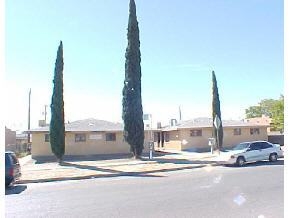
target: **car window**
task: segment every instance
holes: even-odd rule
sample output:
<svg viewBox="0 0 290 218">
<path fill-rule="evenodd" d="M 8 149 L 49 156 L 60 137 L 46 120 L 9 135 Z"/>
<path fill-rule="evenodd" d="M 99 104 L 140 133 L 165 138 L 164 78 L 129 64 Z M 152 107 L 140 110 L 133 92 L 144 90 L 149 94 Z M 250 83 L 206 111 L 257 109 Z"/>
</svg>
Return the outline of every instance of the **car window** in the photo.
<svg viewBox="0 0 290 218">
<path fill-rule="evenodd" d="M 253 150 L 260 150 L 261 148 L 261 144 L 258 142 L 254 142 L 256 143 L 252 143 L 250 146 L 250 149 Z"/>
<path fill-rule="evenodd" d="M 249 143 L 241 143 L 237 145 L 232 149 L 235 150 L 241 150 L 245 149 L 249 147 Z"/>
<path fill-rule="evenodd" d="M 16 156 L 15 155 L 11 155 L 11 156 L 13 163 L 14 164 L 18 164 L 18 160 Z"/>
<path fill-rule="evenodd" d="M 5 154 L 5 164 L 6 166 L 10 165 L 10 158 L 8 154 Z"/>
<path fill-rule="evenodd" d="M 265 149 L 273 147 L 272 145 L 266 142 L 262 142 L 260 143 L 262 147 L 262 149 Z"/>
</svg>

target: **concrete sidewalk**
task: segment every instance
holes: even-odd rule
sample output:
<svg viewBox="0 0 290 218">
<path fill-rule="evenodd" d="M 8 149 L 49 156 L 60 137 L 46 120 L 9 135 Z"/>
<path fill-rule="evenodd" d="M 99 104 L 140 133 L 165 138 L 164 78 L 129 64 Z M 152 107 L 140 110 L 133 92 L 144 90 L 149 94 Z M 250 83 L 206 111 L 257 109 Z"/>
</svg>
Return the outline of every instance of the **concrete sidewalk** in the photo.
<svg viewBox="0 0 290 218">
<path fill-rule="evenodd" d="M 151 177 L 155 177 L 166 176 L 167 172 L 179 170 L 207 167 L 218 164 L 216 160 L 217 154 L 212 154 L 208 152 L 202 153 L 190 152 L 170 151 L 172 152 L 164 153 L 156 152 L 153 159 L 149 160 L 148 156 L 141 159 L 143 160 L 137 160 L 129 158 L 102 160 L 71 160 L 65 161 L 60 165 L 55 162 L 49 162 L 39 163 L 27 156 L 25 159 L 20 158 L 20 162 L 22 169 L 22 175 L 21 180 L 16 183 L 29 183 L 68 180 L 85 179 L 103 177 L 118 177 L 122 176 Z"/>
</svg>

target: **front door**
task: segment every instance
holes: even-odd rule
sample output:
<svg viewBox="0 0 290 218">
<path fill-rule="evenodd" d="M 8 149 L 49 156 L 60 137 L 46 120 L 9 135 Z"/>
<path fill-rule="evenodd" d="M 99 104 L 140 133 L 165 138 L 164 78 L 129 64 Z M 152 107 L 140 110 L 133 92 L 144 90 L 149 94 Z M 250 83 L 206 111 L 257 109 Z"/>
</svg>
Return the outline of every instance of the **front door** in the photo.
<svg viewBox="0 0 290 218">
<path fill-rule="evenodd" d="M 157 139 L 158 143 L 158 147 L 160 147 L 161 137 L 160 131 L 159 133 L 158 131 Z"/>
<path fill-rule="evenodd" d="M 163 149 L 164 145 L 164 139 L 165 141 L 164 137 L 165 139 L 164 132 L 161 132 L 161 146 Z"/>
</svg>

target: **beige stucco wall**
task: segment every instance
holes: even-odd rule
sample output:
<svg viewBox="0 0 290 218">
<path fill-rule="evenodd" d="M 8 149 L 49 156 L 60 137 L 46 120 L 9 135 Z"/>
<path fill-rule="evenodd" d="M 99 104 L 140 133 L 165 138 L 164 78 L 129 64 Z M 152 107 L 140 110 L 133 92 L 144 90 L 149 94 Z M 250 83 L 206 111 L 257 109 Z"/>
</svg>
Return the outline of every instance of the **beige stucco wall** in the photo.
<svg viewBox="0 0 290 218">
<path fill-rule="evenodd" d="M 268 140 L 267 131 L 267 127 L 243 127 L 245 128 L 241 128 L 241 135 L 235 135 L 233 134 L 234 130 L 234 128 L 224 128 L 224 143 L 223 141 L 224 147 L 230 147 L 241 142 L 249 141 L 262 140 Z M 260 130 L 260 134 L 256 134 L 252 135 L 250 133 L 250 129 L 252 128 L 259 128 Z"/>
<path fill-rule="evenodd" d="M 209 149 L 208 143 L 208 139 L 212 137 L 212 128 L 202 128 L 202 132 L 202 136 L 190 136 L 190 131 L 195 129 L 193 128 L 191 129 L 180 129 L 177 131 L 170 131 L 170 141 L 165 143 L 165 149 L 175 149 L 184 150 L 193 148 L 200 149 Z M 234 127 L 226 127 L 222 130 L 224 130 L 224 137 L 223 144 L 225 148 L 230 147 L 238 143 L 245 141 L 264 140 L 268 140 L 267 131 L 267 127 L 256 127 L 260 129 L 260 134 L 256 135 L 251 135 L 250 132 L 250 127 L 241 127 L 241 135 L 234 135 Z M 201 128 L 195 128 L 200 130 Z M 251 128 L 255 128 L 255 127 L 251 127 Z"/>
<path fill-rule="evenodd" d="M 106 141 L 106 132 L 96 132 L 94 133 L 86 132 L 86 142 L 75 142 L 75 132 L 66 132 L 66 142 L 65 155 L 82 155 L 105 154 L 130 153 L 130 147 L 123 139 L 123 132 L 116 132 L 116 141 Z M 212 137 L 212 128 L 202 128 L 202 136 L 196 136 L 194 137 L 190 136 L 190 131 L 194 129 L 180 129 L 167 132 L 169 135 L 169 141 L 164 143 L 163 149 L 183 150 L 194 148 L 197 149 L 209 149 L 208 142 L 208 138 Z M 267 131 L 266 127 L 259 127 L 260 131 L 260 135 L 250 135 L 250 127 L 241 127 L 241 135 L 233 135 L 234 128 L 230 127 L 224 127 L 224 147 L 229 147 L 244 141 L 263 140 L 268 140 Z M 32 156 L 48 156 L 53 155 L 51 151 L 50 143 L 44 141 L 45 137 L 45 133 L 33 133 L 32 138 L 32 151 L 31 149 Z M 144 153 L 149 151 L 148 140 L 149 136 L 145 131 L 144 149 Z M 90 134 L 97 134 L 102 138 L 94 139 L 90 139 Z M 155 149 L 157 146 L 155 141 Z"/>
<path fill-rule="evenodd" d="M 180 130 L 180 138 L 182 146 L 182 150 L 193 148 L 202 149 L 206 147 L 204 146 L 208 146 L 208 138 L 211 138 L 212 136 L 212 132 L 211 128 L 202 128 L 202 135 L 203 136 L 190 136 L 191 130 L 195 130 L 193 129 L 184 129 Z M 197 129 L 201 129 L 201 128 L 197 128 Z"/>
<path fill-rule="evenodd" d="M 106 154 L 130 153 L 130 148 L 129 144 L 124 141 L 122 132 L 116 132 L 116 141 L 106 141 L 106 132 L 86 132 L 86 142 L 75 142 L 75 134 L 80 132 L 67 132 L 65 140 L 65 155 L 83 155 Z M 48 134 L 43 132 L 44 133 L 33 133 L 32 148 L 31 150 L 32 156 L 49 156 L 53 155 L 51 149 L 50 142 L 45 142 L 45 134 Z M 147 141 L 149 136 L 145 135 L 144 148 L 143 152 L 149 152 L 148 142 Z M 91 139 L 89 135 L 95 135 L 98 134 L 98 139 Z"/>
<path fill-rule="evenodd" d="M 164 145 L 163 149 L 174 150 L 181 150 L 182 146 L 181 148 L 181 142 L 178 140 L 171 140 L 173 141 L 165 142 L 164 141 Z"/>
<path fill-rule="evenodd" d="M 50 144 L 49 142 L 45 142 L 44 139 L 45 139 L 44 137 L 45 133 L 33 133 L 33 138 L 31 148 L 31 155 L 34 156 L 47 156 L 52 155 Z"/>
<path fill-rule="evenodd" d="M 75 142 L 75 133 L 71 133 L 67 134 L 66 139 L 66 154 L 69 155 L 80 155 L 99 154 L 104 154 L 121 153 L 125 153 L 129 152 L 129 148 L 125 142 L 123 140 L 123 135 L 120 133 L 116 133 L 116 141 L 106 141 L 106 135 L 103 131 L 103 133 L 85 133 L 86 135 L 86 141 L 84 142 Z M 94 135 L 92 134 L 98 134 L 99 136 L 103 138 L 97 139 L 90 139 L 90 135 Z"/>
</svg>

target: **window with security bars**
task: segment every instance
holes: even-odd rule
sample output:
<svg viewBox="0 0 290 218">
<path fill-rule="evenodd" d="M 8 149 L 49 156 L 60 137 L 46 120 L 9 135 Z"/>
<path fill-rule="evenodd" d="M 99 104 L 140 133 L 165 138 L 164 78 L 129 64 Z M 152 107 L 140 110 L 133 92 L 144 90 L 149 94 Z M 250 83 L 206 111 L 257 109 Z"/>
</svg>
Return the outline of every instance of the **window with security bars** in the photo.
<svg viewBox="0 0 290 218">
<path fill-rule="evenodd" d="M 202 130 L 201 129 L 197 129 L 195 130 L 191 130 L 190 132 L 190 136 L 193 137 L 202 136 Z"/>
<path fill-rule="evenodd" d="M 233 135 L 241 135 L 241 128 L 235 128 L 233 131 Z"/>
<path fill-rule="evenodd" d="M 45 142 L 50 142 L 50 135 L 49 134 L 45 134 Z"/>
<path fill-rule="evenodd" d="M 84 134 L 75 134 L 75 142 L 85 142 L 86 140 L 86 135 Z"/>
<path fill-rule="evenodd" d="M 116 133 L 106 133 L 106 141 L 116 141 Z"/>
<path fill-rule="evenodd" d="M 253 135 L 259 135 L 260 133 L 260 129 L 258 128 L 250 128 L 250 134 Z"/>
</svg>

